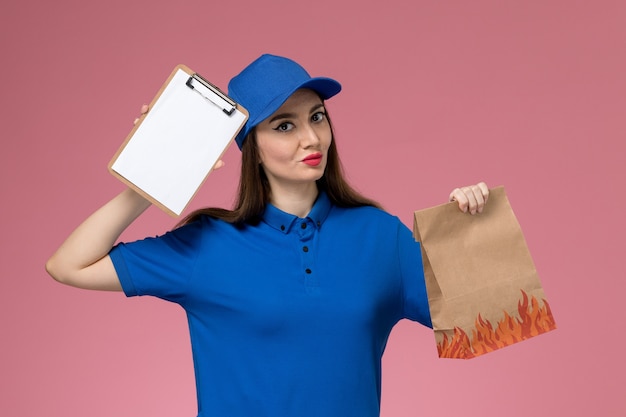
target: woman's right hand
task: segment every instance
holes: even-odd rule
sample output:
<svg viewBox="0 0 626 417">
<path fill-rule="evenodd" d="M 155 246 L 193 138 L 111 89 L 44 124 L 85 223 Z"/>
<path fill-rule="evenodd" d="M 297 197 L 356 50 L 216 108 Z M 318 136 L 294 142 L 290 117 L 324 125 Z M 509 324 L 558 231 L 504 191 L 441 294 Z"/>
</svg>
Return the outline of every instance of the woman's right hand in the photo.
<svg viewBox="0 0 626 417">
<path fill-rule="evenodd" d="M 147 114 L 149 110 L 149 106 L 147 104 L 143 104 L 140 110 L 140 116 L 136 118 L 133 122 L 134 125 L 136 125 L 139 121 L 141 117 L 145 116 L 145 114 Z"/>
</svg>

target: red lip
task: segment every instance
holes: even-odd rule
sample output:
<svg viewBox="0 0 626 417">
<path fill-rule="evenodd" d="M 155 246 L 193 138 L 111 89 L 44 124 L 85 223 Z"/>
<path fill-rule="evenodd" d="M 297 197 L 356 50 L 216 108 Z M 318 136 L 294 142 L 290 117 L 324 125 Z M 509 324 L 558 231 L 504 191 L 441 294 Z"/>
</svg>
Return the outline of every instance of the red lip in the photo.
<svg viewBox="0 0 626 417">
<path fill-rule="evenodd" d="M 322 154 L 318 152 L 319 153 L 314 153 L 307 156 L 302 160 L 302 162 L 308 165 L 312 166 L 316 166 L 320 164 L 322 160 Z"/>
</svg>

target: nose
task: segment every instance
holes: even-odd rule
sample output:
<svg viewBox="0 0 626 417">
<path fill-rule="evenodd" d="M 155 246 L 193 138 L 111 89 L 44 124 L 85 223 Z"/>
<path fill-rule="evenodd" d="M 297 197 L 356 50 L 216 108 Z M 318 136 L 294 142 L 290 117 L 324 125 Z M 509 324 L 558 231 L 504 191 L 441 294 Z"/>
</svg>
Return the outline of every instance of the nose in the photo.
<svg viewBox="0 0 626 417">
<path fill-rule="evenodd" d="M 305 127 L 299 132 L 301 133 L 300 138 L 301 143 L 304 148 L 313 147 L 319 145 L 320 141 L 319 132 L 315 128 L 315 127 L 310 124 L 305 124 Z"/>
</svg>

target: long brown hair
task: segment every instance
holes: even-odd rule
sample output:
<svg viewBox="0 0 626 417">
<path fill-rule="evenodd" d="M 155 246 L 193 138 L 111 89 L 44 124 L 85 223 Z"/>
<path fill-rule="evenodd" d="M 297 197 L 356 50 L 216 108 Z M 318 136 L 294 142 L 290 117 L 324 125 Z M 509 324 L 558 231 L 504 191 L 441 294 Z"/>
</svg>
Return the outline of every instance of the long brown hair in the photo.
<svg viewBox="0 0 626 417">
<path fill-rule="evenodd" d="M 242 154 L 241 171 L 237 200 L 232 210 L 213 207 L 199 209 L 191 213 L 178 223 L 177 227 L 193 222 L 205 215 L 238 225 L 258 223 L 270 199 L 270 186 L 262 166 L 258 163 L 259 157 L 256 135 L 256 129 L 252 129 L 243 143 L 241 150 Z M 356 191 L 346 180 L 335 142 L 334 130 L 329 117 L 328 120 L 331 130 L 331 143 L 328 151 L 327 164 L 324 174 L 317 182 L 318 190 L 326 192 L 331 202 L 339 207 L 351 207 L 370 206 L 382 208 L 377 202 L 365 197 Z"/>
</svg>

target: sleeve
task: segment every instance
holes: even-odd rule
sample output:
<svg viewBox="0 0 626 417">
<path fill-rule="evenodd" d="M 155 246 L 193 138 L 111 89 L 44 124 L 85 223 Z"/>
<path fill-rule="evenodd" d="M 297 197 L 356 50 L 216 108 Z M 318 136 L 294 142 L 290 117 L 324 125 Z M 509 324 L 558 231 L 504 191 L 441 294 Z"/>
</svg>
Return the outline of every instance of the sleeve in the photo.
<svg viewBox="0 0 626 417">
<path fill-rule="evenodd" d="M 201 223 L 198 221 L 162 235 L 129 243 L 120 243 L 109 252 L 124 292 L 128 296 L 150 295 L 180 304 L 184 299 L 189 281 L 193 273 L 198 255 L 201 251 L 202 242 Z"/>
<path fill-rule="evenodd" d="M 405 225 L 400 222 L 398 229 L 398 243 L 399 259 L 402 277 L 403 293 L 403 314 L 405 318 L 415 321 L 432 328 L 432 324 L 431 320 L 425 281 L 420 242 L 415 241 L 411 231 Z"/>
</svg>

